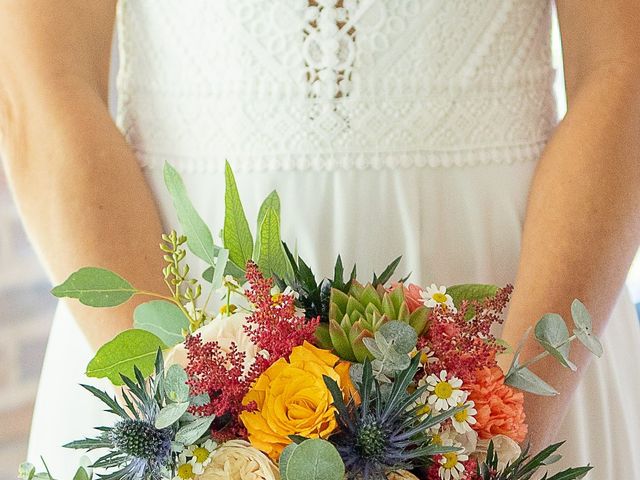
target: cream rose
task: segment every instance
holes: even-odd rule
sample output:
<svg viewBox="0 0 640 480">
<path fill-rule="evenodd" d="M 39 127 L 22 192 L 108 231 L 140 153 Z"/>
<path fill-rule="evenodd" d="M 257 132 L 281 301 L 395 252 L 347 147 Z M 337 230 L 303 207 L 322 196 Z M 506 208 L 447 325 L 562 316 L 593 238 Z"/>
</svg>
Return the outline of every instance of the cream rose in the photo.
<svg viewBox="0 0 640 480">
<path fill-rule="evenodd" d="M 214 451 L 211 461 L 202 474 L 197 477 L 198 480 L 280 480 L 279 470 L 272 461 L 263 453 L 255 448 L 250 446 L 248 442 L 240 440 L 232 440 L 223 444 Z"/>
<path fill-rule="evenodd" d="M 494 450 L 498 456 L 498 466 L 499 470 L 504 469 L 508 463 L 512 463 L 521 453 L 521 448 L 512 438 L 500 434 L 493 437 L 489 440 L 479 440 L 477 444 L 477 449 L 475 455 L 480 461 L 485 461 L 488 447 L 490 441 L 493 441 Z"/>
<path fill-rule="evenodd" d="M 244 326 L 249 313 L 243 311 L 239 311 L 229 316 L 220 315 L 207 324 L 195 331 L 194 334 L 200 334 L 203 342 L 208 342 L 217 341 L 224 352 L 229 352 L 231 344 L 235 344 L 239 352 L 245 353 L 245 360 L 244 364 L 246 372 L 253 363 L 258 351 L 257 346 L 253 343 L 244 330 Z M 187 352 L 183 342 L 171 348 L 165 357 L 165 363 L 167 366 L 177 364 L 184 368 L 188 365 Z"/>
</svg>

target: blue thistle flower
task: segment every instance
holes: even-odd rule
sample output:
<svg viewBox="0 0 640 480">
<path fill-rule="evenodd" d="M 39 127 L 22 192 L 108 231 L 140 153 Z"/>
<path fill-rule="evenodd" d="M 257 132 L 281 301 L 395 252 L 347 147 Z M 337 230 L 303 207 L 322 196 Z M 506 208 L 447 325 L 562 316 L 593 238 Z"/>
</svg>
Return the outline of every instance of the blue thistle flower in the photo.
<svg viewBox="0 0 640 480">
<path fill-rule="evenodd" d="M 421 419 L 416 402 L 427 386 L 420 387 L 412 393 L 408 393 L 408 389 L 419 367 L 419 356 L 414 356 L 408 368 L 399 373 L 388 393 L 383 391 L 379 382 L 373 378 L 371 363 L 365 359 L 362 381 L 356 385 L 362 401 L 358 406 L 351 401 L 345 405 L 339 386 L 333 379 L 325 376 L 324 380 L 333 397 L 339 431 L 329 438 L 342 457 L 349 477 L 365 480 L 386 480 L 387 473 L 399 469 L 412 469 L 427 465 L 433 455 L 455 451 L 455 448 L 436 445 L 431 443 L 432 437 L 428 430 L 453 415 L 463 407 L 453 408 L 441 414 Z"/>
<path fill-rule="evenodd" d="M 172 458 L 171 443 L 175 435 L 175 429 L 171 427 L 161 429 L 155 428 L 155 420 L 162 406 L 162 384 L 164 377 L 164 369 L 162 355 L 158 351 L 154 381 L 147 382 L 138 368 L 134 367 L 136 382 L 121 374 L 122 379 L 128 389 L 129 394 L 123 391 L 122 395 L 126 406 L 122 406 L 105 392 L 89 385 L 81 385 L 108 406 L 107 411 L 122 418 L 111 427 L 95 427 L 101 432 L 98 436 L 69 443 L 64 447 L 90 451 L 97 449 L 108 449 L 109 453 L 99 458 L 91 467 L 117 470 L 111 473 L 97 475 L 103 480 L 161 480 L 165 471 L 170 467 Z"/>
</svg>

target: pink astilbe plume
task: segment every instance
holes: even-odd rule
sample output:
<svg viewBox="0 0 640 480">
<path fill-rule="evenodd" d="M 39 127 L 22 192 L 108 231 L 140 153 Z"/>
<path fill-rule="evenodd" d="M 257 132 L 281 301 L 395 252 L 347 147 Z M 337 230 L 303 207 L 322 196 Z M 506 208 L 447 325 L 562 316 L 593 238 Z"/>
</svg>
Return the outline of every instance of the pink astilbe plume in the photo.
<svg viewBox="0 0 640 480">
<path fill-rule="evenodd" d="M 495 296 L 481 301 L 464 302 L 456 312 L 449 309 L 438 307 L 434 308 L 430 315 L 430 326 L 426 334 L 420 339 L 419 347 L 428 347 L 433 351 L 435 360 L 427 365 L 429 373 L 438 372 L 443 369 L 451 375 L 456 376 L 466 382 L 471 380 L 477 370 L 496 366 L 496 355 L 504 351 L 504 347 L 498 344 L 495 337 L 490 332 L 492 325 L 502 323 L 502 313 L 506 307 L 513 289 L 510 285 L 498 290 Z M 475 310 L 475 316 L 470 320 L 466 320 L 465 316 L 470 307 Z"/>
<path fill-rule="evenodd" d="M 307 319 L 303 316 L 296 316 L 295 301 L 294 296 L 286 294 L 271 295 L 272 280 L 263 276 L 254 262 L 248 262 L 246 276 L 250 286 L 245 293 L 255 310 L 247 319 L 244 327 L 247 334 L 260 351 L 252 365 L 246 370 L 244 352 L 239 352 L 235 343 L 226 351 L 216 342 L 203 342 L 199 334 L 191 335 L 186 339 L 185 344 L 188 354 L 188 365 L 186 371 L 189 377 L 188 383 L 192 395 L 209 394 L 210 402 L 189 408 L 192 413 L 204 416 L 215 415 L 218 420 L 214 422 L 212 435 L 219 440 L 247 436 L 244 428 L 238 420 L 239 413 L 252 407 L 242 405 L 242 401 L 256 379 L 272 364 L 280 358 L 288 356 L 294 348 L 306 341 L 313 342 L 319 319 Z"/>
<path fill-rule="evenodd" d="M 274 296 L 271 293 L 272 279 L 263 277 L 256 264 L 250 261 L 247 265 L 246 277 L 251 287 L 245 291 L 246 296 L 255 307 L 254 313 L 248 317 L 245 329 L 249 338 L 262 350 L 269 354 L 261 358 L 257 358 L 256 362 L 267 363 L 265 369 L 280 358 L 288 356 L 295 347 L 301 345 L 306 341 L 315 344 L 315 332 L 320 319 L 307 319 L 303 316 L 296 316 L 295 301 L 294 296 L 282 294 Z"/>
<path fill-rule="evenodd" d="M 214 415 L 218 418 L 224 418 L 229 421 L 224 426 L 224 432 L 215 437 L 221 440 L 238 436 L 244 437 L 244 430 L 237 420 L 238 415 L 242 410 L 242 400 L 253 382 L 261 372 L 253 364 L 246 373 L 244 364 L 245 354 L 238 351 L 236 345 L 232 344 L 228 351 L 223 350 L 217 342 L 202 342 L 200 334 L 188 336 L 185 342 L 188 353 L 188 364 L 186 371 L 189 377 L 188 383 L 192 395 L 208 394 L 211 402 L 198 406 L 189 407 L 192 414 L 204 416 Z"/>
</svg>

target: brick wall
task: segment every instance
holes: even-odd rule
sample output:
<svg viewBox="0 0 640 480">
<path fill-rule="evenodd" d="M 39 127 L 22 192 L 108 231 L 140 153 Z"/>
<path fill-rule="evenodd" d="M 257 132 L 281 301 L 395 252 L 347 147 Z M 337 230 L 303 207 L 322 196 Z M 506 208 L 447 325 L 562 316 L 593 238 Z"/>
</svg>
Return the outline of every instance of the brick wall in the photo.
<svg viewBox="0 0 640 480">
<path fill-rule="evenodd" d="M 17 465 L 25 459 L 32 409 L 54 307 L 56 302 L 49 293 L 50 285 L 32 250 L 29 245 L 0 167 L 0 480 L 16 479 Z"/>
</svg>

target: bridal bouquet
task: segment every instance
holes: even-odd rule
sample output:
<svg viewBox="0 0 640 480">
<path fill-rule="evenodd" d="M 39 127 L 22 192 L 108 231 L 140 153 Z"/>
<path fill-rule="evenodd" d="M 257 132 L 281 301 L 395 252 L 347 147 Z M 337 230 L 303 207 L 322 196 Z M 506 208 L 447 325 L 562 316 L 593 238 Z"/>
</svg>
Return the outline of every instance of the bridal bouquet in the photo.
<svg viewBox="0 0 640 480">
<path fill-rule="evenodd" d="M 602 354 L 599 341 L 592 334 L 590 316 L 580 301 L 572 303 L 573 336 L 559 314 L 547 314 L 535 325 L 534 334 L 545 353 L 524 362 L 517 350 L 510 370 L 504 375 L 495 360 L 510 347 L 491 334 L 508 302 L 512 288 L 487 285 L 420 286 L 408 283 L 407 278 L 391 281 L 400 258 L 368 281 L 358 278 L 355 266 L 346 276 L 341 257 L 337 258 L 332 279 L 318 280 L 308 265 L 280 240 L 280 203 L 276 192 L 271 193 L 260 208 L 255 241 L 249 227 L 231 168 L 226 169 L 225 215 L 221 246 L 215 245 L 211 232 L 191 205 L 183 181 L 168 163 L 164 175 L 184 234 L 170 233 L 162 237 L 167 293 L 141 291 L 115 273 L 100 268 L 82 268 L 52 290 L 57 297 L 72 297 L 93 307 L 114 307 L 139 294 L 155 298 L 136 307 L 132 327 L 101 347 L 86 368 L 87 377 L 106 378 L 121 389 L 116 397 L 89 385 L 83 385 L 117 417 L 113 425 L 96 427 L 97 435 L 65 445 L 71 448 L 104 452 L 96 461 L 79 468 L 74 480 L 88 480 L 95 472 L 101 479 L 234 480 L 452 479 L 479 480 L 528 480 L 559 458 L 557 443 L 532 456 L 524 443 L 528 434 L 521 390 L 549 396 L 558 393 L 528 368 L 530 364 L 550 354 L 566 368 L 576 369 L 569 359 L 569 344 L 576 339 L 597 355 Z M 582 478 L 591 468 L 586 465 L 543 478 L 566 480 Z M 196 277 L 187 263 L 187 250 L 206 263 L 202 273 Z M 52 478 L 50 473 L 37 473 L 32 464 L 21 465 L 21 478 Z"/>
</svg>

